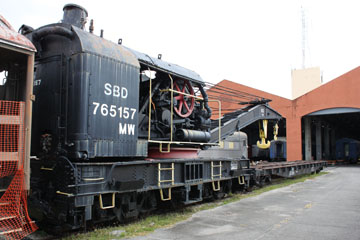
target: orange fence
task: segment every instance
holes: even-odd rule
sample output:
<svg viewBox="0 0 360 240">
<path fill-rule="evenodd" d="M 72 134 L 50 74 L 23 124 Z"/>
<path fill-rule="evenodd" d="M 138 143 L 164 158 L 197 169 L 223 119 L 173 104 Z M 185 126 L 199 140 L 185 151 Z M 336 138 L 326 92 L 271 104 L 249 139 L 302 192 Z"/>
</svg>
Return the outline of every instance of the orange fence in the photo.
<svg viewBox="0 0 360 240">
<path fill-rule="evenodd" d="M 27 193 L 25 190 L 24 168 L 25 152 L 24 146 L 25 140 L 24 117 L 25 117 L 25 102 L 4 101 L 0 101 L 0 182 L 3 194 L 0 199 L 0 238 L 3 237 L 6 239 L 21 239 L 37 229 L 36 225 L 31 220 L 28 215 L 27 206 Z"/>
</svg>

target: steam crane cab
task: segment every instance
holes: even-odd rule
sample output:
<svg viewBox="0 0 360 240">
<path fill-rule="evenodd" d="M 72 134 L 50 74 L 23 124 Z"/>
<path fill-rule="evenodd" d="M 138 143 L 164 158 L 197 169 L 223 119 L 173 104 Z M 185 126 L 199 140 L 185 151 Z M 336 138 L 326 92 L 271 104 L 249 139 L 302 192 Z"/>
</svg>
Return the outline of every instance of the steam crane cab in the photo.
<svg viewBox="0 0 360 240">
<path fill-rule="evenodd" d="M 174 64 L 168 63 L 133 50 L 129 50 L 138 58 L 141 68 L 140 98 L 139 111 L 139 138 L 147 140 L 151 149 L 150 152 L 157 152 L 152 150 L 157 149 L 161 152 L 169 151 L 171 145 L 187 147 L 191 146 L 197 148 L 201 145 L 206 144 L 210 141 L 211 114 L 211 110 L 208 104 L 208 97 L 204 89 L 205 84 L 199 75 L 194 72 Z"/>
</svg>

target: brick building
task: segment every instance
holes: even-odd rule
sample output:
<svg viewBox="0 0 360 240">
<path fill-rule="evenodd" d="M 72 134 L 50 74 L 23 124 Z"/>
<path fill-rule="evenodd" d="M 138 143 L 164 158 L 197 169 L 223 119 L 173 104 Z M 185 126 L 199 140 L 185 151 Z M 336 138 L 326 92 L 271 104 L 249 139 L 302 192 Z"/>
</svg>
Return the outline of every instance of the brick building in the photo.
<svg viewBox="0 0 360 240">
<path fill-rule="evenodd" d="M 287 139 L 287 160 L 291 161 L 305 159 L 309 160 L 312 159 L 335 159 L 335 143 L 338 139 L 346 137 L 360 140 L 360 132 L 358 124 L 360 119 L 360 66 L 319 87 L 293 100 L 291 100 L 262 91 L 230 81 L 224 80 L 216 85 L 221 86 L 267 98 L 273 100 L 268 104 L 286 119 L 282 127 L 284 134 Z M 232 109 L 240 107 L 235 103 L 226 103 L 221 107 Z"/>
</svg>

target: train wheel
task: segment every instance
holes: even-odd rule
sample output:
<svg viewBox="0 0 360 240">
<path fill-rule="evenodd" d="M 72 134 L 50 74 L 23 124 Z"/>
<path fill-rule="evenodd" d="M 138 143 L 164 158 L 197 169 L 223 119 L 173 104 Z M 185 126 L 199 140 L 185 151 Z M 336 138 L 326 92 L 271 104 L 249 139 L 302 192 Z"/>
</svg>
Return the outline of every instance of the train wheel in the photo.
<svg viewBox="0 0 360 240">
<path fill-rule="evenodd" d="M 145 217 L 151 213 L 152 211 L 156 209 L 157 205 L 157 201 L 155 193 L 153 191 L 149 192 L 139 193 L 138 198 L 137 207 L 141 215 L 141 216 Z"/>
<path fill-rule="evenodd" d="M 139 215 L 139 209 L 137 208 L 136 193 L 126 193 L 116 197 L 116 203 L 114 209 L 113 207 L 113 212 L 119 222 L 126 222 L 137 219 Z"/>
<path fill-rule="evenodd" d="M 124 213 L 122 208 L 120 207 L 122 206 L 117 206 L 113 208 L 113 211 L 115 215 L 118 222 L 123 223 L 124 223 Z"/>
<path fill-rule="evenodd" d="M 213 191 L 213 195 L 214 199 L 221 199 L 226 197 L 231 191 L 232 184 L 231 180 L 227 180 L 229 181 L 223 181 L 221 182 L 221 186 L 219 190 L 220 191 Z"/>
<path fill-rule="evenodd" d="M 194 109 L 195 103 L 195 98 L 177 93 L 174 93 L 175 102 L 174 109 L 177 114 L 178 115 L 183 118 L 190 116 Z M 187 94 L 194 95 L 194 90 L 191 84 L 188 80 L 175 80 L 174 83 L 174 90 Z"/>
</svg>

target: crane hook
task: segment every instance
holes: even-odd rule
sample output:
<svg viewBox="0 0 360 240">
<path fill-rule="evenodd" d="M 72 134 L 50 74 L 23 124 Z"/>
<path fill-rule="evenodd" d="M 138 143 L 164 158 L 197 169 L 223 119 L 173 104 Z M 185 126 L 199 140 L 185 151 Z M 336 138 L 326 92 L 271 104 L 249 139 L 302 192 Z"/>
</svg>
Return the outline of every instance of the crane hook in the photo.
<svg viewBox="0 0 360 240">
<path fill-rule="evenodd" d="M 279 126 L 278 128 L 278 124 L 277 122 L 274 126 L 273 133 L 274 137 L 274 141 L 275 140 L 279 139 L 277 138 L 278 132 Z"/>
<path fill-rule="evenodd" d="M 262 122 L 262 129 L 259 121 L 259 133 L 261 141 L 257 141 L 257 146 L 262 149 L 266 149 L 270 147 L 270 142 L 268 139 L 266 142 L 267 134 L 267 126 L 268 120 L 265 120 L 265 118 Z"/>
</svg>

